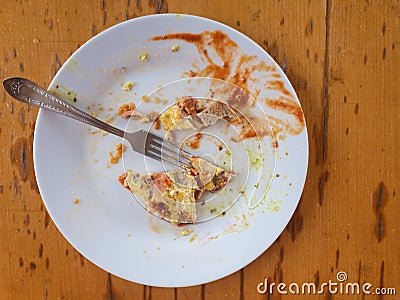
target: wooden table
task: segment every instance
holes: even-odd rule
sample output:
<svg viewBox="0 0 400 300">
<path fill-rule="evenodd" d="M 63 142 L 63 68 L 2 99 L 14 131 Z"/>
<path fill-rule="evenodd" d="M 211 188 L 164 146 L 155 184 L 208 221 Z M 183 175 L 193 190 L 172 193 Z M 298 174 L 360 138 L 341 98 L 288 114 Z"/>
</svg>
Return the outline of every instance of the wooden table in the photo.
<svg viewBox="0 0 400 300">
<path fill-rule="evenodd" d="M 155 13 L 185 13 L 203 16 L 222 22 L 246 34 L 270 53 L 287 74 L 300 98 L 307 122 L 310 150 L 308 177 L 298 209 L 277 241 L 259 258 L 245 268 L 226 278 L 200 286 L 173 289 L 144 286 L 126 281 L 111 275 L 89 262 L 69 244 L 55 227 L 44 207 L 36 185 L 33 167 L 32 144 L 37 109 L 15 102 L 2 89 L 0 96 L 0 299 L 267 299 L 257 292 L 257 285 L 267 277 L 271 283 L 335 282 L 338 271 L 346 272 L 349 281 L 373 284 L 372 292 L 377 287 L 396 288 L 397 296 L 367 295 L 343 295 L 326 292 L 318 296 L 270 294 L 269 299 L 400 299 L 400 203 L 399 199 L 400 141 L 400 3 L 396 1 L 259 1 L 181 1 L 175 0 L 129 1 L 77 1 L 2 1 L 0 6 L 1 79 L 12 76 L 22 76 L 47 86 L 65 60 L 86 41 L 103 30 L 124 20 Z"/>
</svg>

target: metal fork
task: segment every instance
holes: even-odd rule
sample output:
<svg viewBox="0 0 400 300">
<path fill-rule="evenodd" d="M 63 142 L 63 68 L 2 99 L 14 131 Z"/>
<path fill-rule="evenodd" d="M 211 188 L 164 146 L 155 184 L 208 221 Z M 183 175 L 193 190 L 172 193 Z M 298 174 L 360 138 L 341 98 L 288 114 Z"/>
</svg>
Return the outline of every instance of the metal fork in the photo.
<svg viewBox="0 0 400 300">
<path fill-rule="evenodd" d="M 131 144 L 133 150 L 151 158 L 178 168 L 191 168 L 190 159 L 193 155 L 171 143 L 147 131 L 143 130 L 131 133 L 122 130 L 112 126 L 63 101 L 48 91 L 29 80 L 22 78 L 15 77 L 6 79 L 2 82 L 5 89 L 11 96 L 20 101 L 25 103 L 34 105 L 63 115 L 90 125 L 125 139 Z"/>
</svg>

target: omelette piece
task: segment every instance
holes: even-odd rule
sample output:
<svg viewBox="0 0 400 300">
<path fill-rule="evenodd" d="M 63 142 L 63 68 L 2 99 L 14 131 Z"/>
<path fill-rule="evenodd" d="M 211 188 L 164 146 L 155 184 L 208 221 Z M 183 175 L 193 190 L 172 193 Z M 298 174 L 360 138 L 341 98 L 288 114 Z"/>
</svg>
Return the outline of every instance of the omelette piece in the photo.
<svg viewBox="0 0 400 300">
<path fill-rule="evenodd" d="M 199 188 L 214 193 L 225 187 L 227 183 L 232 179 L 232 173 L 228 172 L 206 160 L 196 156 L 190 158 L 194 171 L 191 173 L 196 172 L 194 177 Z"/>
<path fill-rule="evenodd" d="M 119 108 L 119 115 L 123 118 L 132 118 L 135 120 L 139 120 L 143 123 L 156 121 L 161 123 L 166 132 L 170 132 L 176 130 L 197 129 L 201 129 L 215 124 L 218 120 L 222 118 L 229 121 L 236 122 L 240 121 L 240 119 L 233 109 L 226 103 L 217 101 L 206 107 L 201 100 L 188 96 L 184 96 L 178 100 L 175 104 L 171 106 L 165 111 L 159 115 L 153 111 L 147 114 L 140 113 L 133 104 L 127 105 L 126 103 Z"/>
<path fill-rule="evenodd" d="M 221 118 L 228 120 L 239 120 L 238 116 L 230 106 L 224 102 L 216 101 L 206 107 L 201 100 L 190 97 L 183 97 L 177 101 L 177 103 L 171 106 L 158 117 L 163 127 L 166 131 L 194 129 L 201 129 L 215 124 Z"/>
<path fill-rule="evenodd" d="M 208 191 L 214 193 L 220 190 L 230 181 L 232 174 L 199 157 L 191 157 L 192 168 L 188 169 L 178 169 L 170 172 L 146 174 L 136 173 L 130 170 L 124 173 L 118 178 L 121 184 L 138 197 L 146 204 L 146 208 L 152 213 L 168 221 L 173 224 L 192 223 L 196 223 L 196 203 L 201 201 L 201 197 L 204 191 Z"/>
<path fill-rule="evenodd" d="M 146 208 L 152 213 L 174 224 L 189 223 L 196 223 L 195 193 L 195 189 L 185 188 L 173 182 L 166 173 L 139 174 L 129 170 L 120 176 L 119 177 L 119 181 L 142 201 L 146 204 Z"/>
<path fill-rule="evenodd" d="M 201 100 L 198 100 L 188 96 L 184 96 L 177 101 L 177 103 L 171 106 L 164 112 L 158 117 L 164 129 L 168 131 L 181 122 L 181 120 L 188 116 L 197 114 L 205 108 Z M 181 129 L 186 129 L 185 127 Z"/>
</svg>

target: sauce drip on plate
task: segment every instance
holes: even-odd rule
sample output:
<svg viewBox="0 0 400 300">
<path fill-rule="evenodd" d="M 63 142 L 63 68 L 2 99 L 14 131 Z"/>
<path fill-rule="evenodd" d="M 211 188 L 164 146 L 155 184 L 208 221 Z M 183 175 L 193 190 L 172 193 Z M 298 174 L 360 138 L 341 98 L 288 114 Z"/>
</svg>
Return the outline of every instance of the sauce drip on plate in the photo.
<svg viewBox="0 0 400 300">
<path fill-rule="evenodd" d="M 190 77 L 208 77 L 227 81 L 241 88 L 237 91 L 231 90 L 227 103 L 233 106 L 247 116 L 247 112 L 251 112 L 251 108 L 255 106 L 255 102 L 263 102 L 267 107 L 265 114 L 269 124 L 265 124 L 265 118 L 253 116 L 253 120 L 257 123 L 264 122 L 264 126 L 253 126 L 253 128 L 247 128 L 248 121 L 242 130 L 243 138 L 259 137 L 267 135 L 276 134 L 280 132 L 291 135 L 296 135 L 301 133 L 305 125 L 304 116 L 301 108 L 292 92 L 286 87 L 284 79 L 274 63 L 269 64 L 255 55 L 248 55 L 226 34 L 219 30 L 214 31 L 205 31 L 197 34 L 191 33 L 173 33 L 151 38 L 152 41 L 167 40 L 182 40 L 195 46 L 203 63 L 200 68 L 195 62 L 192 69 L 185 73 Z M 251 97 L 244 95 L 243 91 L 247 92 Z"/>
</svg>

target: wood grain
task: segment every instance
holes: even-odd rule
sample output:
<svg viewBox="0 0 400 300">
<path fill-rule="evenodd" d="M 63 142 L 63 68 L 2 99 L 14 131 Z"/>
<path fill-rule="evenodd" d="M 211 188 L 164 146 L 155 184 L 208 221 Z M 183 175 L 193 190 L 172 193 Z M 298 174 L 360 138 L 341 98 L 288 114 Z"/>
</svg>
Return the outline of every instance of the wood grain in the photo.
<svg viewBox="0 0 400 300">
<path fill-rule="evenodd" d="M 175 0 L 119 1 L 49 1 L 0 1 L 0 28 L 1 52 L 0 79 L 12 76 L 22 76 L 47 86 L 66 59 L 88 39 L 107 28 L 125 20 L 153 13 L 188 13 L 218 20 L 246 34 L 271 54 L 288 76 L 300 98 L 306 118 L 309 133 L 310 155 L 308 177 L 298 209 L 280 237 L 264 254 L 243 269 L 223 279 L 200 286 L 172 289 L 144 286 L 115 277 L 93 265 L 72 248 L 55 227 L 44 207 L 37 187 L 33 169 L 32 142 L 37 109 L 16 102 L 0 90 L 0 267 L 0 299 L 282 299 L 282 294 L 260 295 L 256 286 L 267 277 L 269 283 L 313 282 L 317 284 L 335 279 L 339 271 L 346 272 L 350 282 L 369 282 L 375 287 L 395 287 L 400 294 L 400 254 L 399 239 L 400 225 L 399 182 L 400 158 L 397 153 L 400 146 L 399 122 L 400 118 L 400 84 L 400 3 L 396 1 L 269 1 L 179 1 Z M 337 295 L 326 292 L 314 299 L 395 299 L 394 296 L 370 295 Z M 296 295 L 295 299 L 308 299 L 308 295 Z"/>
</svg>

